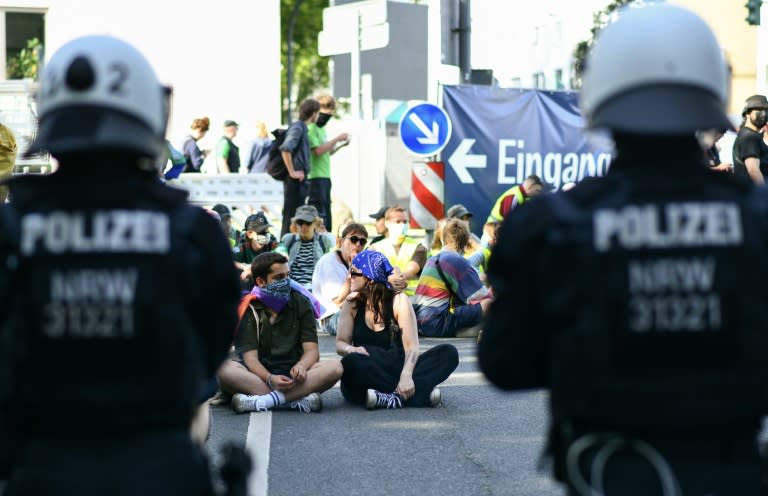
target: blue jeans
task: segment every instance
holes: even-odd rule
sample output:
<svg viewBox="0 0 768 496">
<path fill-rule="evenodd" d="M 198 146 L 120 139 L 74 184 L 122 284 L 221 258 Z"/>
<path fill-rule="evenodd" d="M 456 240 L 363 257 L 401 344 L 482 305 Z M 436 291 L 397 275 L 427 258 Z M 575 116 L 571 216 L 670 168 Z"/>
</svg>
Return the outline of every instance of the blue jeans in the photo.
<svg viewBox="0 0 768 496">
<path fill-rule="evenodd" d="M 335 336 L 337 332 L 338 321 L 340 312 L 338 312 L 326 318 L 321 321 L 321 329 L 330 335 Z"/>
<path fill-rule="evenodd" d="M 441 326 L 440 322 L 435 322 L 436 325 L 421 325 L 420 330 L 421 334 L 428 337 L 455 337 L 457 330 L 472 327 L 478 325 L 482 320 L 483 314 L 481 304 L 468 304 L 455 307 L 453 313 L 447 312 Z"/>
</svg>

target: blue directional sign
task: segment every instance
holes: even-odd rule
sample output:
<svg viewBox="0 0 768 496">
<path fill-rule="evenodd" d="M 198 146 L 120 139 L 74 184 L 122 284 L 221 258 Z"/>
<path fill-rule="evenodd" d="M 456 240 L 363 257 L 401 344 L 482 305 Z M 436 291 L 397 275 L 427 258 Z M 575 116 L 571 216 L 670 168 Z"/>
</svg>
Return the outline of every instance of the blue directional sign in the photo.
<svg viewBox="0 0 768 496">
<path fill-rule="evenodd" d="M 443 109 L 435 105 L 427 103 L 420 103 L 407 110 L 403 115 L 399 125 L 399 129 L 401 140 L 407 149 L 416 155 L 424 157 L 438 154 L 446 145 L 451 137 L 452 127 L 449 117 Z"/>
</svg>

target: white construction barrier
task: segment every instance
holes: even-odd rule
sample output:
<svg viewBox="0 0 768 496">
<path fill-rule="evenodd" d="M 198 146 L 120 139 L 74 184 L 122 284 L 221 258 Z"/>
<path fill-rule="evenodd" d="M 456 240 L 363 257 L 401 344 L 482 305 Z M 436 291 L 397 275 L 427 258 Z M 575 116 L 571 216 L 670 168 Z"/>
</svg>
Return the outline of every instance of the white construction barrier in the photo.
<svg viewBox="0 0 768 496">
<path fill-rule="evenodd" d="M 283 183 L 275 180 L 266 173 L 242 174 L 213 174 L 185 173 L 176 179 L 168 181 L 167 185 L 183 189 L 189 191 L 189 202 L 203 206 L 210 206 L 221 203 L 230 207 L 237 206 L 239 211 L 239 215 L 234 211 L 233 216 L 238 223 L 242 223 L 246 215 L 254 211 L 265 210 L 273 223 L 280 221 L 283 202 Z"/>
<path fill-rule="evenodd" d="M 221 203 L 227 205 L 256 205 L 269 204 L 282 206 L 283 200 L 283 183 L 275 180 L 266 173 L 246 174 L 212 174 L 184 173 L 177 179 L 168 181 L 168 185 L 188 190 L 190 194 L 190 202 L 202 205 Z"/>
</svg>

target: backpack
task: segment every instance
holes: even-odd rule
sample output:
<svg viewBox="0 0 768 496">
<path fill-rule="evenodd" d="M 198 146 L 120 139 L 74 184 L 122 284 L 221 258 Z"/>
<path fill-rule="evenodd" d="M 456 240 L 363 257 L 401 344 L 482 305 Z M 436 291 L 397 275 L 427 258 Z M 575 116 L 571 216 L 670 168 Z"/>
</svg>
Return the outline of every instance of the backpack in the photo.
<svg viewBox="0 0 768 496">
<path fill-rule="evenodd" d="M 291 248 L 299 238 L 299 234 L 295 234 L 289 239 L 288 243 L 285 247 L 286 251 L 289 252 Z M 323 248 L 323 253 L 327 253 L 329 248 L 331 247 L 327 246 L 327 241 L 324 236 L 320 235 L 319 239 L 322 250 Z"/>
<path fill-rule="evenodd" d="M 278 181 L 284 181 L 288 176 L 288 170 L 281 153 L 280 147 L 284 141 L 287 133 L 287 129 L 277 128 L 271 132 L 275 138 L 271 146 L 266 167 L 266 172 L 274 179 Z"/>
</svg>

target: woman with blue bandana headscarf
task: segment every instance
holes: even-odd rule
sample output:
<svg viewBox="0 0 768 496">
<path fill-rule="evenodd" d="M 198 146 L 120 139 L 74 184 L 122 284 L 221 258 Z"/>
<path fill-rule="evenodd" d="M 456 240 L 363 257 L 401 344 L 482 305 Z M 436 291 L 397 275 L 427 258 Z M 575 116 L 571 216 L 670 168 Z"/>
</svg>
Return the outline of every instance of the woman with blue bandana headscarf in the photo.
<svg viewBox="0 0 768 496">
<path fill-rule="evenodd" d="M 441 402 L 441 394 L 437 385 L 446 380 L 458 365 L 458 351 L 451 344 L 439 344 L 420 355 L 416 319 L 411 303 L 405 293 L 395 292 L 388 279 L 394 269 L 387 258 L 379 252 L 367 250 L 360 253 L 352 260 L 349 274 L 351 293 L 340 310 L 336 348 L 344 369 L 341 381 L 341 391 L 346 400 L 370 408 L 401 408 L 405 406 L 438 406 Z"/>
</svg>

